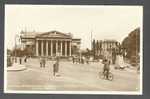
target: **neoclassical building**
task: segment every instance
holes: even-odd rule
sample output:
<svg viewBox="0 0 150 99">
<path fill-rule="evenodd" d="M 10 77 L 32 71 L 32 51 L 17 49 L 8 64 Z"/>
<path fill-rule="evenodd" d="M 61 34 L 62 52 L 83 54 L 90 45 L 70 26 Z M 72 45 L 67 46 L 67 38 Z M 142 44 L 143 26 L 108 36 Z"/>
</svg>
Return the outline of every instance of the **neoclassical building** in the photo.
<svg viewBox="0 0 150 99">
<path fill-rule="evenodd" d="M 95 56 L 98 55 L 98 56 L 101 55 L 105 56 L 106 52 L 110 52 L 108 53 L 111 54 L 113 49 L 117 49 L 116 50 L 118 49 L 119 42 L 115 40 L 105 39 L 107 40 L 93 40 L 93 49 Z"/>
<path fill-rule="evenodd" d="M 21 34 L 20 39 L 21 37 L 21 43 L 24 49 L 27 49 L 31 51 L 32 53 L 32 55 L 37 56 L 48 56 L 46 57 L 53 56 L 51 57 L 56 56 L 57 56 L 60 55 L 58 56 L 68 57 L 73 55 L 76 51 L 80 49 L 80 47 L 81 39 L 75 38 L 74 39 L 71 33 L 64 33 L 57 31 L 53 31 L 40 33 L 36 32 L 26 32 L 22 31 Z"/>
</svg>

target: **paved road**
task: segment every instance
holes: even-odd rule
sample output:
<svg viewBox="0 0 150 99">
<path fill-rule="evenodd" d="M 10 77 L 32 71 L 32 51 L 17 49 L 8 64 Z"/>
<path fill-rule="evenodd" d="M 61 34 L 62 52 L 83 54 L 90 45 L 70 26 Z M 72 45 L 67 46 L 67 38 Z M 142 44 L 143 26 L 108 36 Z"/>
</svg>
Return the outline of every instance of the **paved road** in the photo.
<svg viewBox="0 0 150 99">
<path fill-rule="evenodd" d="M 26 70 L 13 72 L 8 71 L 7 76 L 7 89 L 10 90 L 38 90 L 42 91 L 46 90 L 55 91 L 57 90 L 62 91 L 135 91 L 139 90 L 139 82 L 140 78 L 135 69 L 118 70 L 114 70 L 112 65 L 111 71 L 114 75 L 114 80 L 112 81 L 105 80 L 103 79 L 99 79 L 98 74 L 99 71 L 102 70 L 103 65 L 100 62 L 96 63 L 92 63 L 88 65 L 86 64 L 73 64 L 72 62 L 62 61 L 60 63 L 60 76 L 58 77 L 54 77 L 52 71 L 53 71 L 52 64 L 55 62 L 51 61 L 47 61 L 46 68 L 40 68 L 39 64 L 39 60 L 35 59 L 30 59 L 26 64 L 27 68 Z"/>
</svg>

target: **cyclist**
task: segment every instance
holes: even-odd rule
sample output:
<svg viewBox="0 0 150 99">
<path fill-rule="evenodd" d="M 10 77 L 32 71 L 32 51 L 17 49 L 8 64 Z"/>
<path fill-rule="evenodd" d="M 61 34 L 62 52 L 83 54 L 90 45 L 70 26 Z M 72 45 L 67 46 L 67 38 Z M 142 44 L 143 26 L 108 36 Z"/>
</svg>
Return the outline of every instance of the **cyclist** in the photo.
<svg viewBox="0 0 150 99">
<path fill-rule="evenodd" d="M 110 69 L 110 61 L 108 59 L 104 59 L 103 62 L 104 66 L 103 69 L 103 73 L 106 78 L 107 80 L 108 78 L 108 77 Z"/>
</svg>

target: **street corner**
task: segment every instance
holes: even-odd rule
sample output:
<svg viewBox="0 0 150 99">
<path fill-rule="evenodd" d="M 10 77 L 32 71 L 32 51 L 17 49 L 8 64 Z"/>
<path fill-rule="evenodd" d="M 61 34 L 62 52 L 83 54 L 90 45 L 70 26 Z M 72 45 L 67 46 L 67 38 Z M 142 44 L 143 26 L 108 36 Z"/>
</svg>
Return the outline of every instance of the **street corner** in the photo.
<svg viewBox="0 0 150 99">
<path fill-rule="evenodd" d="M 11 65 L 13 66 L 7 67 L 7 71 L 22 71 L 27 69 L 26 65 L 22 64 L 14 63 L 16 64 Z"/>
</svg>

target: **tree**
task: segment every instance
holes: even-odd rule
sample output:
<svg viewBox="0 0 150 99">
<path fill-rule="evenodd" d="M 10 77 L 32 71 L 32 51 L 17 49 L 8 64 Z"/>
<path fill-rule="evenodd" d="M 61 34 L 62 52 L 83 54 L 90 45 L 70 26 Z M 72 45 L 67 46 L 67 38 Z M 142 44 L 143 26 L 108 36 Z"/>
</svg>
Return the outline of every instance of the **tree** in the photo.
<svg viewBox="0 0 150 99">
<path fill-rule="evenodd" d="M 136 29 L 130 32 L 128 36 L 128 37 L 125 38 L 122 43 L 123 48 L 127 51 L 127 58 L 132 62 L 130 63 L 135 62 L 135 64 L 138 56 L 139 58 L 138 54 L 140 50 L 140 28 L 136 28 Z"/>
</svg>

